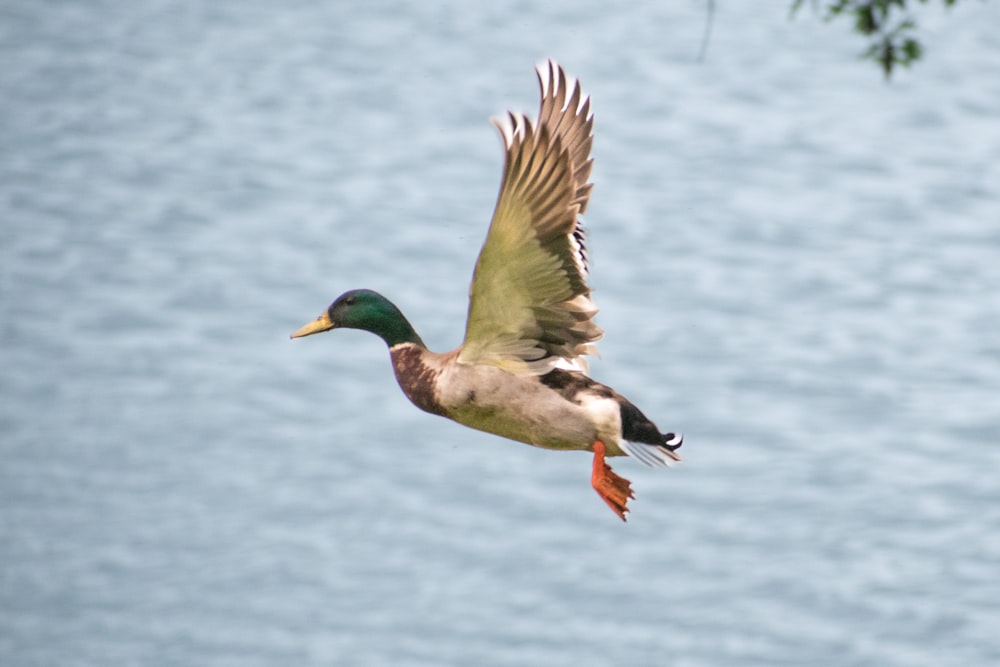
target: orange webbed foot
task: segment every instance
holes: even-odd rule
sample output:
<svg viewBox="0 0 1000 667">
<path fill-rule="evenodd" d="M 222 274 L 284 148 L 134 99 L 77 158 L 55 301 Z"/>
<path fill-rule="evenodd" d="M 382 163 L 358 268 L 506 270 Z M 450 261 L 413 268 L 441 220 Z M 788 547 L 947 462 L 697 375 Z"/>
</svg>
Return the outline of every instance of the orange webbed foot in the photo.
<svg viewBox="0 0 1000 667">
<path fill-rule="evenodd" d="M 592 486 L 598 494 L 622 520 L 626 522 L 627 502 L 634 497 L 630 482 L 626 479 L 616 474 L 605 461 L 606 447 L 602 441 L 595 441 L 593 445 L 594 457 L 593 461 Z"/>
</svg>

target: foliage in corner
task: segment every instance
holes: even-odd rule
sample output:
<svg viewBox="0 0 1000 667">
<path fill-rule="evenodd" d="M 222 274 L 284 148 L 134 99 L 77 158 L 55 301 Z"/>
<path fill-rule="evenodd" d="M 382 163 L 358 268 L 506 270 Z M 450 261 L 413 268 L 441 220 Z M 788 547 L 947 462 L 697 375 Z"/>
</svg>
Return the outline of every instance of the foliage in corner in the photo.
<svg viewBox="0 0 1000 667">
<path fill-rule="evenodd" d="M 869 46 L 862 54 L 863 58 L 874 61 L 881 67 L 886 79 L 890 79 L 895 66 L 908 66 L 920 59 L 924 48 L 915 36 L 916 24 L 909 14 L 914 4 L 927 4 L 929 0 L 827 0 L 823 6 L 823 18 L 828 21 L 844 16 L 853 17 L 855 31 L 871 40 Z M 806 0 L 794 0 L 791 10 L 793 18 Z M 956 0 L 941 0 L 946 7 L 954 5 Z M 821 3 L 817 0 L 810 2 L 817 10 Z"/>
</svg>

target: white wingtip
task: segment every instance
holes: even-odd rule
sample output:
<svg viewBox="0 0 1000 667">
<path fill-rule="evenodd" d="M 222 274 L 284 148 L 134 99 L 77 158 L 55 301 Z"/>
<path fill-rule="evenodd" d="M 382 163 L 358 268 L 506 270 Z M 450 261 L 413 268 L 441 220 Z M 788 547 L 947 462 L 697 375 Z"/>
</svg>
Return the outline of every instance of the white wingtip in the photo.
<svg viewBox="0 0 1000 667">
<path fill-rule="evenodd" d="M 550 72 L 554 72 L 559 66 L 553 59 L 550 58 L 545 61 L 538 63 L 535 68 L 539 79 L 540 85 L 543 91 L 548 90 L 550 78 Z"/>
<path fill-rule="evenodd" d="M 523 114 L 509 112 L 502 115 L 498 115 L 490 117 L 490 121 L 499 131 L 506 147 L 510 148 L 513 144 L 516 137 L 523 141 L 525 137 L 527 126 L 533 126 L 532 121 Z"/>
<path fill-rule="evenodd" d="M 550 58 L 536 65 L 536 71 L 538 76 L 543 98 L 547 97 L 556 98 L 562 90 L 564 100 L 561 106 L 561 111 L 567 110 L 573 102 L 574 92 L 578 92 L 576 107 L 573 111 L 579 113 L 589 101 L 589 96 L 582 91 L 578 78 L 568 74 L 554 59 Z M 588 119 L 592 117 L 593 113 L 587 113 Z"/>
</svg>

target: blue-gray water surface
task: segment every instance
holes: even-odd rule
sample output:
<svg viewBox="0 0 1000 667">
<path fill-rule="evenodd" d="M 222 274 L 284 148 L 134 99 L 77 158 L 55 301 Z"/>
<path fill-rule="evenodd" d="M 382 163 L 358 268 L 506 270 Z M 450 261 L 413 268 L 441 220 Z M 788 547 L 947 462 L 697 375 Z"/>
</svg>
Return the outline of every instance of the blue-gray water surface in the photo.
<svg viewBox="0 0 1000 667">
<path fill-rule="evenodd" d="M 133 3 L 13 0 L 0 11 L 0 665 L 22 667 L 61 665 L 1000 665 L 1000 147 L 1000 3 L 967 1 L 946 12 L 933 3 L 917 15 L 927 58 L 886 84 L 845 20 L 825 23 L 807 7 L 790 21 L 785 3 L 718 3 L 706 60 L 699 64 L 705 3 L 389 3 L 153 0 Z M 501 169 L 500 143 L 487 117 L 538 105 L 533 65 L 551 55 L 591 93 L 596 120 L 594 195 L 587 215 L 595 292 L 606 337 L 591 373 L 631 398 L 665 430 L 685 431 L 685 464 L 667 472 L 616 459 L 638 492 L 629 523 L 620 523 L 589 487 L 590 456 L 526 448 L 419 412 L 398 392 L 380 339 L 348 330 L 291 342 L 287 336 L 349 287 L 373 287 L 396 301 L 434 350 L 460 344 L 471 270 L 491 214 Z"/>
</svg>

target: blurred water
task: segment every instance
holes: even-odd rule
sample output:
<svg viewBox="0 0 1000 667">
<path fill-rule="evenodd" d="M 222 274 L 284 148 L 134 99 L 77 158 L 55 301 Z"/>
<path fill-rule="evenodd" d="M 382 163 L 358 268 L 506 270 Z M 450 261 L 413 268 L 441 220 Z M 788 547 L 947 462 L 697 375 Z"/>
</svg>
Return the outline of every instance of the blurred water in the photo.
<svg viewBox="0 0 1000 667">
<path fill-rule="evenodd" d="M 601 3 L 428 3 L 206 3 L 162 0 L 139 3 L 6 2 L 0 10 L 0 586 L 0 663 L 7 665 L 612 665 L 985 665 L 1000 662 L 1000 491 L 997 487 L 1000 371 L 1000 89 L 999 4 L 963 2 L 947 15 L 931 7 L 920 16 L 928 58 L 886 86 L 846 25 L 720 3 L 706 64 L 695 63 L 704 21 L 703 3 L 616 7 Z M 364 333 L 341 332 L 290 343 L 286 336 L 346 288 L 368 286 L 393 297 L 436 350 L 460 343 L 469 275 L 491 211 L 502 163 L 488 115 L 537 106 L 532 66 L 549 55 L 558 58 L 592 93 L 597 121 L 595 194 L 588 214 L 600 323 L 608 334 L 592 373 L 628 395 L 664 428 L 686 431 L 686 465 L 667 473 L 618 462 L 639 493 L 629 525 L 620 524 L 589 488 L 589 457 L 536 450 L 463 429 L 415 410 L 396 389 L 381 341 Z"/>
</svg>

